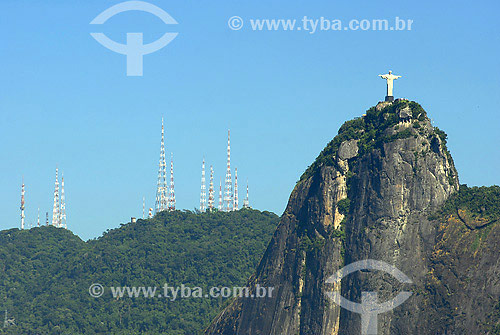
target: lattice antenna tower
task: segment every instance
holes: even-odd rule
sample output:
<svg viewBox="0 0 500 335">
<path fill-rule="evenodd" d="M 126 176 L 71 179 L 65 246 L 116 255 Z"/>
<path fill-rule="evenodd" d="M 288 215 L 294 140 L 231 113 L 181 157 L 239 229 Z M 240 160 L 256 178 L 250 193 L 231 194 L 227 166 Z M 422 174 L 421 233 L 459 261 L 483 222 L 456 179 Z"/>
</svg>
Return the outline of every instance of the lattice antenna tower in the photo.
<svg viewBox="0 0 500 335">
<path fill-rule="evenodd" d="M 213 184 L 214 178 L 214 173 L 213 166 L 210 166 L 210 178 L 209 191 L 208 204 L 208 208 L 211 212 L 214 208 L 214 182 Z"/>
<path fill-rule="evenodd" d="M 24 191 L 25 193 L 24 186 L 24 176 L 23 178 L 23 182 L 21 186 L 21 208 L 20 206 L 21 212 L 21 229 L 24 229 L 24 221 L 25 217 L 24 212 L 24 207 L 25 203 L 24 198 Z"/>
<path fill-rule="evenodd" d="M 176 207 L 175 189 L 174 186 L 174 170 L 173 159 L 173 155 L 171 152 L 170 172 L 170 177 L 169 200 L 169 204 L 168 209 L 171 211 L 175 211 Z"/>
<path fill-rule="evenodd" d="M 25 227 L 25 188 L 24 179 L 23 177 L 21 192 L 21 204 L 20 208 L 21 212 L 21 229 L 22 231 Z"/>
<path fill-rule="evenodd" d="M 238 185 L 237 168 L 235 168 L 235 174 L 234 189 L 234 193 L 233 200 L 234 198 L 233 210 L 237 210 L 239 209 L 238 196 Z"/>
<path fill-rule="evenodd" d="M 201 212 L 205 212 L 206 210 L 206 187 L 205 168 L 205 161 L 203 158 L 202 167 L 201 187 L 200 200 L 200 210 Z"/>
<path fill-rule="evenodd" d="M 221 211 L 223 210 L 223 206 L 222 189 L 222 184 L 220 180 L 219 195 L 219 199 L 218 210 Z"/>
<path fill-rule="evenodd" d="M 59 226 L 63 228 L 67 228 L 66 215 L 65 195 L 65 191 L 64 187 L 65 187 L 63 174 L 62 173 L 61 182 L 61 186 L 60 205 L 59 222 Z"/>
<path fill-rule="evenodd" d="M 160 212 L 167 209 L 168 198 L 167 189 L 166 164 L 165 156 L 164 133 L 164 126 L 163 119 L 162 117 L 161 138 L 161 146 L 159 164 L 158 176 L 156 198 L 155 209 L 156 213 Z"/>
<path fill-rule="evenodd" d="M 246 194 L 246 198 L 244 199 L 243 208 L 250 208 L 249 201 L 249 192 L 248 181 L 247 179 Z"/>
<path fill-rule="evenodd" d="M 142 219 L 145 219 L 145 198 L 143 195 L 143 208 Z"/>
<path fill-rule="evenodd" d="M 233 210 L 233 202 L 232 181 L 231 173 L 230 160 L 230 130 L 228 130 L 228 134 L 227 155 L 227 168 L 225 182 L 225 187 L 224 206 L 225 206 L 224 210 L 228 212 Z"/>
<path fill-rule="evenodd" d="M 55 189 L 54 189 L 53 210 L 52 225 L 56 227 L 60 227 L 60 215 L 59 190 L 58 172 L 58 168 L 56 168 Z"/>
</svg>

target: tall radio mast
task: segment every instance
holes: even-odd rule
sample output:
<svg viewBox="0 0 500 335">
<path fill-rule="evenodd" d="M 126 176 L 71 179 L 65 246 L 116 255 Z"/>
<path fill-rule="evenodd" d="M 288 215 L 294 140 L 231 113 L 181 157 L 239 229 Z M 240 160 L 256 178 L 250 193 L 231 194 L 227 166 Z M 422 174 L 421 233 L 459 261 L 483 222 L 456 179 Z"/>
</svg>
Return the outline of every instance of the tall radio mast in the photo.
<svg viewBox="0 0 500 335">
<path fill-rule="evenodd" d="M 243 208 L 250 208 L 249 201 L 249 195 L 248 180 L 247 181 L 246 194 L 246 198 L 244 199 Z"/>
<path fill-rule="evenodd" d="M 22 231 L 25 227 L 25 190 L 24 177 L 22 182 L 21 199 L 21 204 L 20 208 L 21 212 L 21 229 Z"/>
<path fill-rule="evenodd" d="M 227 155 L 227 168 L 225 182 L 225 189 L 224 206 L 225 206 L 224 210 L 228 212 L 233 210 L 233 202 L 232 181 L 231 173 L 230 160 L 230 130 L 228 130 L 228 134 Z"/>
<path fill-rule="evenodd" d="M 221 211 L 223 210 L 223 206 L 222 191 L 222 184 L 220 180 L 219 195 L 219 199 L 218 210 Z"/>
<path fill-rule="evenodd" d="M 145 219 L 145 198 L 143 195 L 143 210 L 142 219 Z"/>
<path fill-rule="evenodd" d="M 239 206 L 238 201 L 238 189 L 237 172 L 237 168 L 235 168 L 235 172 L 234 193 L 234 201 L 233 210 L 238 210 Z"/>
<path fill-rule="evenodd" d="M 210 166 L 210 181 L 209 188 L 208 207 L 210 211 L 212 211 L 214 207 L 214 185 L 213 181 L 214 173 L 213 166 Z"/>
<path fill-rule="evenodd" d="M 200 202 L 200 210 L 201 212 L 205 212 L 206 210 L 206 187 L 205 168 L 205 161 L 203 158 L 202 167 L 201 187 Z"/>
<path fill-rule="evenodd" d="M 52 225 L 56 227 L 60 227 L 60 215 L 59 190 L 58 172 L 58 168 L 56 168 L 56 172 L 55 185 L 54 193 L 53 212 Z"/>
<path fill-rule="evenodd" d="M 161 148 L 160 155 L 158 176 L 156 198 L 156 202 L 155 207 L 156 213 L 160 212 L 167 209 L 168 196 L 167 191 L 166 168 L 165 152 L 164 139 L 164 128 L 163 119 L 162 117 L 161 138 Z"/>
<path fill-rule="evenodd" d="M 171 152 L 170 172 L 170 185 L 169 192 L 170 190 L 169 197 L 169 205 L 168 207 L 169 211 L 175 211 L 176 207 L 176 202 L 174 184 L 174 174 L 173 159 L 173 155 Z"/>
<path fill-rule="evenodd" d="M 63 228 L 67 228 L 66 217 L 65 200 L 64 181 L 64 177 L 62 174 L 61 185 L 61 190 L 60 205 L 59 222 L 59 226 Z"/>
</svg>

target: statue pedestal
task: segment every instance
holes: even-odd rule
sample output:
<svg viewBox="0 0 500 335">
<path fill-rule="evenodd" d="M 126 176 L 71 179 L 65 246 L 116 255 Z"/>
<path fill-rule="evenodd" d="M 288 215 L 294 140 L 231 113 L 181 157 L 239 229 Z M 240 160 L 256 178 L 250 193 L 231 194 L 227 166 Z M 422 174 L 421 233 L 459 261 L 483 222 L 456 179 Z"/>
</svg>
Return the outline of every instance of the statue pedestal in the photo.
<svg viewBox="0 0 500 335">
<path fill-rule="evenodd" d="M 385 99 L 386 102 L 393 102 L 394 100 L 394 96 L 386 96 Z"/>
</svg>

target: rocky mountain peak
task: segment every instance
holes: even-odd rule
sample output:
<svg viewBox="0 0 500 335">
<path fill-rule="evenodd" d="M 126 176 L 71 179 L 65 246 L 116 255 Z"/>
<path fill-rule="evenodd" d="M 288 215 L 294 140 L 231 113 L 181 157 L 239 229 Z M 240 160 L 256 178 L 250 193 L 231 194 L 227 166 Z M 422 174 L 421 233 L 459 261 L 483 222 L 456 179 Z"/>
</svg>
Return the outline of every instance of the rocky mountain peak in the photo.
<svg viewBox="0 0 500 335">
<path fill-rule="evenodd" d="M 393 102 L 381 102 L 371 108 L 361 117 L 345 122 L 340 128 L 338 133 L 301 177 L 292 193 L 279 225 L 255 274 L 250 280 L 250 285 L 274 286 L 276 293 L 275 297 L 264 299 L 239 299 L 228 307 L 207 330 L 206 334 L 318 334 L 360 334 L 359 315 L 343 310 L 328 299 L 326 293 L 337 291 L 352 301 L 360 301 L 361 291 L 379 290 L 379 297 L 391 297 L 400 287 L 380 274 L 369 277 L 363 274 L 350 276 L 336 286 L 326 283 L 326 279 L 345 265 L 359 260 L 374 259 L 394 265 L 410 277 L 417 286 L 422 286 L 429 266 L 424 258 L 435 239 L 436 228 L 426 217 L 438 208 L 459 188 L 458 177 L 452 158 L 446 146 L 446 134 L 432 125 L 424 109 L 416 102 L 399 99 Z M 416 324 L 409 317 L 399 318 L 392 312 L 379 317 L 380 334 L 390 334 L 394 326 L 402 330 L 401 334 L 418 333 Z M 415 297 L 399 308 L 399 313 L 413 313 L 420 308 L 422 297 Z"/>
</svg>

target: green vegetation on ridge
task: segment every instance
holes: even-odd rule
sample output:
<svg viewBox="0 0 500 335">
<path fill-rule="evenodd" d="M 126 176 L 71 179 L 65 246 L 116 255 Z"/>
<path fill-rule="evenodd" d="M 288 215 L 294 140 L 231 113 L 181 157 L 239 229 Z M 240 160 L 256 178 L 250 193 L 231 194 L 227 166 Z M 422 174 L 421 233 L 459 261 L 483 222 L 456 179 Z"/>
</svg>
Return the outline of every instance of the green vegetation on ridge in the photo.
<svg viewBox="0 0 500 335">
<path fill-rule="evenodd" d="M 163 212 L 148 220 L 140 220 L 109 231 L 99 238 L 85 243 L 69 231 L 48 226 L 21 231 L 14 229 L 0 232 L 0 310 L 8 309 L 9 316 L 16 319 L 16 326 L 0 330 L 0 334 L 176 334 L 187 334 L 192 335 L 200 333 L 228 301 L 222 299 L 210 298 L 178 299 L 174 302 L 163 298 L 113 298 L 108 287 L 140 286 L 161 287 L 166 283 L 170 286 L 202 287 L 205 293 L 208 287 L 243 286 L 258 264 L 275 229 L 279 218 L 273 213 L 246 209 L 230 213 L 218 212 L 198 214 L 186 211 Z M 107 289 L 101 298 L 92 298 L 89 294 L 89 285 L 100 282 Z"/>
<path fill-rule="evenodd" d="M 319 155 L 311 166 L 309 166 L 299 180 L 305 179 L 312 175 L 322 166 L 335 166 L 335 158 L 341 143 L 352 139 L 358 140 L 359 156 L 360 156 L 376 148 L 381 148 L 383 144 L 417 135 L 421 130 L 420 123 L 428 119 L 425 110 L 416 102 L 401 99 L 379 109 L 375 106 L 366 111 L 366 115 L 345 122 L 340 128 L 337 135 L 328 144 Z M 407 107 L 411 112 L 412 116 L 412 120 L 416 120 L 412 128 L 406 128 L 399 130 L 397 125 L 401 121 L 397 112 Z M 446 139 L 447 135 L 436 127 L 434 127 L 434 131 L 441 141 L 441 146 L 444 151 L 450 157 L 446 144 Z M 391 135 L 386 134 L 386 130 L 391 127 L 394 127 L 395 133 Z"/>
<path fill-rule="evenodd" d="M 459 191 L 454 194 L 447 200 L 437 215 L 445 215 L 455 214 L 456 216 L 458 210 L 465 210 L 473 216 L 471 217 L 479 217 L 490 220 L 495 220 L 500 218 L 500 186 L 495 185 L 488 187 L 484 186 L 478 187 L 469 187 L 465 184 L 460 185 Z"/>
</svg>

